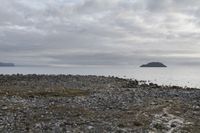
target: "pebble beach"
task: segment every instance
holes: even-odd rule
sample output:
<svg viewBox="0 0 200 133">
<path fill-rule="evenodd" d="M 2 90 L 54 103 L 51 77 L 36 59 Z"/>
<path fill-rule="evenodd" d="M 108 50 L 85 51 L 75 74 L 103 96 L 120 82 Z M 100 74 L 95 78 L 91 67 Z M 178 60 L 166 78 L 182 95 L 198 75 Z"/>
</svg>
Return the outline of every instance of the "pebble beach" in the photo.
<svg viewBox="0 0 200 133">
<path fill-rule="evenodd" d="M 105 132 L 122 133 L 200 133 L 200 90 L 193 88 L 183 88 L 176 86 L 161 86 L 151 83 L 146 84 L 136 80 L 113 77 L 96 76 L 66 75 L 25 75 L 18 74 L 14 75 L 0 75 L 0 132 L 8 132 L 13 133 L 17 132 L 44 133 L 44 132 L 53 133 L 101 133 Z"/>
</svg>

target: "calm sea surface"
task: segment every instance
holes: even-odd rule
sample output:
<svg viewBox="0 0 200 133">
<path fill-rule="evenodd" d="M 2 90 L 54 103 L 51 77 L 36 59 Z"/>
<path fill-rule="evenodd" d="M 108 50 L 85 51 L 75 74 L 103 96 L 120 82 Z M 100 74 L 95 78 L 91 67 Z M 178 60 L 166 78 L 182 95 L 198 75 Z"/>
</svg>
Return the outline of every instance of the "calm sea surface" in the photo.
<svg viewBox="0 0 200 133">
<path fill-rule="evenodd" d="M 177 67 L 157 68 L 149 68 L 129 67 L 106 67 L 108 68 L 102 67 L 86 67 L 83 68 L 79 67 L 72 68 L 54 67 L 0 67 L 0 73 L 3 74 L 18 74 L 16 73 L 25 74 L 70 74 L 89 75 L 93 75 L 116 76 L 124 78 L 130 78 L 134 79 L 150 81 L 161 85 L 175 85 L 193 87 L 200 88 L 200 68 L 196 67 Z"/>
</svg>

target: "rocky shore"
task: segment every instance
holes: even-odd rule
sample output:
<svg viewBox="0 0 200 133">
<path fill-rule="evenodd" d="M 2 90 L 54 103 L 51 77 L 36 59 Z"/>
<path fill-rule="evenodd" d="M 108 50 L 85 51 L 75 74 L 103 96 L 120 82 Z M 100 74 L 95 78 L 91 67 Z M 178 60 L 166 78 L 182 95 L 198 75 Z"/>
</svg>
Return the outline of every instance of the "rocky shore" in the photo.
<svg viewBox="0 0 200 133">
<path fill-rule="evenodd" d="M 124 133 L 128 132 L 137 133 L 200 133 L 200 90 L 189 88 L 183 88 L 175 86 L 159 86 L 155 84 L 146 84 L 135 80 L 123 79 L 115 77 L 91 76 L 69 75 L 0 75 L 0 132 L 6 132 L 13 133 L 17 132 L 24 133 L 30 132 L 31 133 L 82 133 L 105 133 L 103 132 Z"/>
</svg>

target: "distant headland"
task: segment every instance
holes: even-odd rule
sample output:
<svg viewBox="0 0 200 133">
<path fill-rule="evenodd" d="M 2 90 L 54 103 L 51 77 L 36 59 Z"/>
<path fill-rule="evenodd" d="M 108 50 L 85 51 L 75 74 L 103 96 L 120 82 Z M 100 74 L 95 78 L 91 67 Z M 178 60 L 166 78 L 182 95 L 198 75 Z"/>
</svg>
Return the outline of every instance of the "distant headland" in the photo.
<svg viewBox="0 0 200 133">
<path fill-rule="evenodd" d="M 14 67 L 16 65 L 13 63 L 6 63 L 0 62 L 0 67 Z"/>
<path fill-rule="evenodd" d="M 140 67 L 167 67 L 167 66 L 160 62 L 149 62 L 151 63 L 141 65 Z"/>
</svg>

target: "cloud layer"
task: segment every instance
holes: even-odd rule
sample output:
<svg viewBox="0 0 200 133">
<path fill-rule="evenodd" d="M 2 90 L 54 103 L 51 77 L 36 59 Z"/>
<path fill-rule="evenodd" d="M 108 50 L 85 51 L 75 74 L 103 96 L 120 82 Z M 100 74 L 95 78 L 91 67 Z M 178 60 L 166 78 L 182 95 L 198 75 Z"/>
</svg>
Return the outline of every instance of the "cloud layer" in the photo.
<svg viewBox="0 0 200 133">
<path fill-rule="evenodd" d="M 118 65 L 136 65 L 148 61 L 164 61 L 170 63 L 192 63 L 200 61 L 200 46 L 199 42 L 200 34 L 200 1 L 194 0 L 106 0 L 36 0 L 32 1 L 24 0 L 0 0 L 0 61 L 13 62 L 22 65 L 38 65 L 61 66 L 95 66 Z"/>
</svg>

